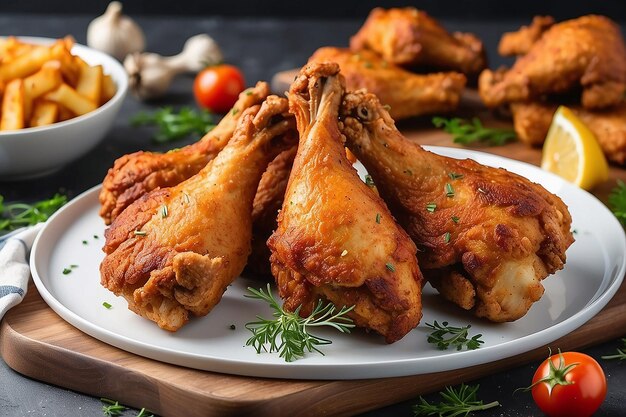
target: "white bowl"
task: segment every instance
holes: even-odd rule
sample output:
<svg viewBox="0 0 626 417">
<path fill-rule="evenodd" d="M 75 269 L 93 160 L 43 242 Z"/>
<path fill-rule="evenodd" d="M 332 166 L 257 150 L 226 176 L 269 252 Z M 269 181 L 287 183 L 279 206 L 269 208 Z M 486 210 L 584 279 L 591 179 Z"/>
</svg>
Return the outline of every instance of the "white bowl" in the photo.
<svg viewBox="0 0 626 417">
<path fill-rule="evenodd" d="M 0 132 L 0 181 L 38 177 L 55 171 L 72 161 L 77 159 L 95 147 L 104 137 L 111 127 L 127 92 L 128 84 L 126 72 L 119 62 L 106 54 L 82 45 L 76 44 L 72 49 L 72 53 L 79 56 L 91 65 L 102 65 L 105 74 L 109 74 L 115 82 L 117 89 L 116 94 L 106 103 L 93 111 L 78 117 L 46 126 Z M 19 37 L 23 42 L 46 44 L 53 43 L 55 39 L 35 37 Z"/>
</svg>

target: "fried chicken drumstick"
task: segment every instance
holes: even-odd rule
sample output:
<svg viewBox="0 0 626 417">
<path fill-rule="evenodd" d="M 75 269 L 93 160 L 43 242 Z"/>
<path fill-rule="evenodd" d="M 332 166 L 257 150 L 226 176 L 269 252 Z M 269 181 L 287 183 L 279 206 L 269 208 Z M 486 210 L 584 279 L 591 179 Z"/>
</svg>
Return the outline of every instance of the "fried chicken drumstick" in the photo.
<svg viewBox="0 0 626 417">
<path fill-rule="evenodd" d="M 478 74 L 486 65 L 485 53 L 482 42 L 472 34 L 455 32 L 450 34 L 433 18 L 423 11 L 410 7 L 404 8 L 392 8 L 387 10 L 380 8 L 373 9 L 361 29 L 351 38 L 350 49 L 357 51 L 368 49 L 375 51 L 389 62 L 406 67 L 426 67 L 430 69 L 458 71 L 470 76 Z"/>
<path fill-rule="evenodd" d="M 292 312 L 302 305 L 300 312 L 303 316 L 309 315 L 319 299 L 329 300 L 339 308 L 343 306 L 356 306 L 349 314 L 358 326 L 372 329 L 383 335 L 388 343 L 397 341 L 417 325 L 421 317 L 421 292 L 422 278 L 415 255 L 416 247 L 407 234 L 398 226 L 384 203 L 359 177 L 346 157 L 339 128 L 338 112 L 344 91 L 338 65 L 334 63 L 316 64 L 306 66 L 292 85 L 289 94 L 290 111 L 295 114 L 300 138 L 299 146 L 287 187 L 284 203 L 278 218 L 278 227 L 267 243 L 271 251 L 271 264 L 285 308 Z"/>
<path fill-rule="evenodd" d="M 238 110 L 228 112 L 216 127 L 197 142 L 179 149 L 165 153 L 157 153 L 140 151 L 120 157 L 109 170 L 103 181 L 102 189 L 99 195 L 101 206 L 100 215 L 108 226 L 127 206 L 154 189 L 174 186 L 196 174 L 224 148 L 232 136 L 238 121 L 246 109 L 261 103 L 269 95 L 269 85 L 264 82 L 259 82 L 255 87 L 242 92 L 233 108 Z"/>
<path fill-rule="evenodd" d="M 537 41 L 529 48 L 526 54 L 518 58 L 511 69 L 496 71 L 486 70 L 481 73 L 479 80 L 479 94 L 487 107 L 496 107 L 508 102 L 525 101 L 535 101 L 545 95 L 569 92 L 582 88 L 581 103 L 585 109 L 600 109 L 618 104 L 623 101 L 626 90 L 626 48 L 618 26 L 608 18 L 596 15 L 589 15 L 552 25 L 542 35 L 537 28 Z M 522 48 L 518 51 L 513 48 L 507 48 L 505 36 L 504 52 L 523 52 Z M 530 34 L 526 39 L 533 40 Z"/>
<path fill-rule="evenodd" d="M 530 307 L 543 293 L 542 279 L 563 267 L 566 249 L 574 241 L 570 230 L 571 218 L 565 203 L 539 185 L 506 170 L 483 166 L 471 160 L 459 160 L 436 155 L 405 139 L 395 127 L 394 122 L 375 96 L 364 92 L 346 93 L 342 107 L 343 132 L 349 147 L 371 174 L 378 189 L 396 218 L 419 246 L 418 257 L 423 274 L 444 297 L 478 316 L 497 322 L 512 321 L 524 316 Z"/>
<path fill-rule="evenodd" d="M 260 105 L 252 106 L 243 112 L 231 139 L 223 150 L 197 174 L 173 187 L 154 190 L 133 203 L 122 212 L 105 232 L 106 242 L 103 249 L 106 255 L 100 267 L 102 285 L 127 300 L 129 309 L 142 316 L 155 322 L 163 329 L 175 331 L 188 321 L 190 313 L 196 316 L 206 315 L 220 300 L 227 287 L 242 271 L 249 253 L 252 230 L 252 204 L 262 175 L 270 161 L 281 151 L 296 142 L 295 123 L 288 111 L 287 99 L 270 96 Z"/>
<path fill-rule="evenodd" d="M 356 90 L 365 88 L 370 92 L 377 95 L 383 104 L 390 106 L 390 113 L 395 120 L 421 115 L 445 113 L 456 109 L 458 105 L 467 79 L 463 74 L 452 72 L 425 74 L 415 74 L 386 61 L 372 51 L 364 50 L 357 53 L 344 48 L 324 47 L 317 50 L 308 62 L 323 62 L 332 61 L 338 63 L 341 69 L 341 74 L 345 77 L 347 90 Z"/>
</svg>

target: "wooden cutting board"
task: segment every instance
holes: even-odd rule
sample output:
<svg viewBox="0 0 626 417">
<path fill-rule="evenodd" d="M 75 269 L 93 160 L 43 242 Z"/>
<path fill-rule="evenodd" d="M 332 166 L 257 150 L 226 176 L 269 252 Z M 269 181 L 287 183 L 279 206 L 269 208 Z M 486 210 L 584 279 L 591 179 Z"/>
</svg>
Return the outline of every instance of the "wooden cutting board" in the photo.
<svg viewBox="0 0 626 417">
<path fill-rule="evenodd" d="M 257 417 L 282 415 L 299 416 L 349 416 L 442 389 L 446 386 L 468 381 L 546 357 L 547 348 L 542 347 L 521 355 L 482 365 L 448 372 L 395 378 L 341 381 L 314 381 L 269 379 L 228 375 L 190 369 L 147 359 L 105 344 L 81 332 L 64 321 L 45 304 L 32 284 L 24 302 L 7 313 L 0 327 L 0 353 L 11 368 L 32 378 L 95 396 L 111 398 L 138 408 L 145 407 L 163 416 L 179 416 L 182 409 L 187 417 L 248 415 Z M 626 325 L 626 283 L 610 303 L 595 317 L 579 329 L 549 345 L 554 349 L 579 349 L 622 336 Z M 432 128 L 429 117 L 399 123 L 398 127 L 408 138 L 421 144 L 455 146 L 448 135 Z M 538 165 L 541 151 L 516 143 L 501 147 L 477 149 Z M 511 126 L 505 121 L 495 120 L 488 112 L 478 106 L 475 92 L 468 92 L 459 115 L 478 116 L 488 126 Z M 596 190 L 596 195 L 604 200 L 618 177 L 626 181 L 626 171 L 612 167 L 611 180 Z M 283 77 L 293 79 L 293 74 Z"/>
</svg>

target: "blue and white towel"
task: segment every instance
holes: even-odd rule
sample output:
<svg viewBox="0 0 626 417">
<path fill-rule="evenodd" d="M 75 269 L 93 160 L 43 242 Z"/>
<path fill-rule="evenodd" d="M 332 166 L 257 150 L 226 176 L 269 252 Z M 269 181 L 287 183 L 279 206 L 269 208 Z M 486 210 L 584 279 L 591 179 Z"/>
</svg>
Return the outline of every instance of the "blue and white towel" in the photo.
<svg viewBox="0 0 626 417">
<path fill-rule="evenodd" d="M 0 321 L 8 310 L 21 302 L 26 294 L 30 277 L 29 260 L 29 253 L 38 231 L 43 227 L 43 223 L 40 223 L 8 238 L 0 249 Z"/>
</svg>

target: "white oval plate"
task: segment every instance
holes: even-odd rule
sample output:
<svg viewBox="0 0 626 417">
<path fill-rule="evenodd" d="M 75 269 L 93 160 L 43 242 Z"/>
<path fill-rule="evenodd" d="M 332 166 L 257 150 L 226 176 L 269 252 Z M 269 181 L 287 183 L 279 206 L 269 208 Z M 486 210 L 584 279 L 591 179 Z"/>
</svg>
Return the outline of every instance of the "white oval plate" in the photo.
<svg viewBox="0 0 626 417">
<path fill-rule="evenodd" d="M 452 148 L 428 147 L 432 151 L 456 158 L 471 158 L 483 164 L 503 167 L 539 183 L 563 199 L 571 210 L 576 241 L 568 250 L 566 267 L 544 281 L 546 291 L 542 299 L 534 304 L 526 316 L 514 323 L 494 324 L 478 319 L 440 300 L 433 289 L 427 285 L 423 295 L 424 314 L 420 325 L 401 340 L 391 345 L 385 344 L 382 337 L 357 330 L 348 336 L 332 330 L 318 332 L 320 336 L 333 339 L 333 344 L 321 347 L 326 356 L 314 353 L 291 363 L 284 362 L 277 354 L 258 353 L 244 344 L 250 335 L 244 326 L 258 315 L 269 318 L 272 310 L 261 302 L 242 297 L 248 286 L 265 287 L 263 283 L 240 278 L 227 290 L 220 304 L 206 317 L 195 319 L 175 334 L 162 330 L 152 322 L 130 312 L 124 299 L 116 297 L 100 285 L 99 265 L 104 256 L 102 250 L 104 226 L 98 214 L 98 187 L 92 188 L 68 204 L 50 219 L 35 241 L 31 257 L 32 273 L 39 292 L 51 308 L 67 321 L 84 332 L 111 345 L 148 358 L 198 369 L 233 374 L 277 378 L 314 379 L 357 379 L 401 376 L 443 371 L 481 364 L 522 353 L 551 342 L 573 331 L 599 312 L 619 288 L 625 271 L 626 240 L 622 227 L 606 207 L 592 195 L 532 165 L 480 152 Z M 435 320 L 458 325 L 472 324 L 471 334 L 483 333 L 484 346 L 474 351 L 441 351 L 426 341 L 430 330 L 424 325 Z M 63 269 L 76 265 L 69 274 L 63 274 Z M 103 308 L 103 301 L 112 304 L 110 309 Z"/>
</svg>

